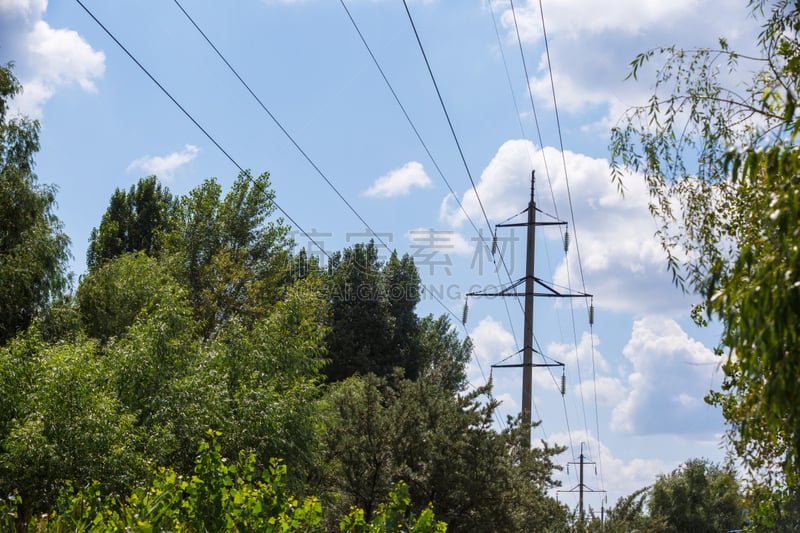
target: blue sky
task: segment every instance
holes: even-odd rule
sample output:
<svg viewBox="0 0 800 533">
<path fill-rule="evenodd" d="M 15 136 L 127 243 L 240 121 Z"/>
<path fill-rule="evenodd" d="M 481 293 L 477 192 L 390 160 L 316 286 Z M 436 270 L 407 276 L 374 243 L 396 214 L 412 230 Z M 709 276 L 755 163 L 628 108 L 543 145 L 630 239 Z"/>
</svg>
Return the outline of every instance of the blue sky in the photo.
<svg viewBox="0 0 800 533">
<path fill-rule="evenodd" d="M 533 437 L 571 446 L 562 463 L 576 459 L 582 441 L 599 471 L 587 476 L 587 486 L 608 491 L 610 504 L 694 456 L 722 460 L 722 417 L 702 399 L 722 378 L 712 351 L 718 331 L 695 329 L 688 316 L 692 300 L 674 289 L 647 208 L 647 194 L 636 176 L 629 176 L 624 199 L 609 181 L 608 133 L 626 108 L 647 99 L 649 84 L 624 82 L 628 64 L 637 52 L 661 45 L 713 46 L 723 34 L 735 49 L 751 47 L 758 29 L 747 17 L 746 2 L 690 0 L 543 1 L 560 130 L 557 126 L 538 1 L 515 2 L 519 42 L 509 2 L 498 0 L 409 0 L 408 5 L 464 156 L 463 162 L 401 1 L 349 0 L 345 3 L 433 158 L 429 157 L 371 59 L 341 3 L 334 0 L 239 0 L 232 2 L 185 0 L 180 2 L 317 167 L 390 247 L 415 256 L 426 289 L 419 313 L 461 313 L 465 293 L 498 285 L 495 267 L 480 251 L 479 237 L 468 216 L 484 237 L 490 232 L 470 183 L 472 177 L 491 226 L 526 208 L 531 170 L 537 173 L 537 205 L 542 211 L 569 222 L 572 244 L 566 257 L 557 228 L 538 232 L 536 276 L 594 295 L 595 325 L 590 329 L 585 301 L 538 301 L 535 310 L 535 337 L 544 354 L 566 364 L 567 394 L 563 399 L 555 388 L 561 372 L 534 371 L 535 415 L 543 420 Z M 128 188 L 144 175 L 155 174 L 176 194 L 183 194 L 211 175 L 228 187 L 238 172 L 229 159 L 155 86 L 74 0 L 0 0 L 0 62 L 14 61 L 25 90 L 14 108 L 42 121 L 41 149 L 36 168 L 40 181 L 58 185 L 58 214 L 72 240 L 73 271 L 84 273 L 86 244 L 116 188 Z M 236 79 L 173 2 L 84 0 L 85 4 L 241 166 L 258 173 L 269 171 L 280 206 L 328 251 L 370 239 L 368 230 Z M 518 302 L 471 298 L 466 328 L 477 346 L 469 377 L 480 385 L 492 366 L 521 348 L 523 326 Z M 524 234 L 518 229 L 500 231 L 500 249 L 514 280 L 524 273 Z M 517 369 L 492 372 L 504 414 L 519 411 L 521 377 Z M 563 476 L 565 490 L 576 486 L 575 468 Z M 297 245 L 319 253 L 302 233 L 296 233 Z M 599 494 L 586 499 L 599 508 Z M 530 77 L 526 81 L 519 45 Z M 445 180 L 464 207 L 460 210 Z M 574 494 L 559 496 L 574 505 Z"/>
</svg>

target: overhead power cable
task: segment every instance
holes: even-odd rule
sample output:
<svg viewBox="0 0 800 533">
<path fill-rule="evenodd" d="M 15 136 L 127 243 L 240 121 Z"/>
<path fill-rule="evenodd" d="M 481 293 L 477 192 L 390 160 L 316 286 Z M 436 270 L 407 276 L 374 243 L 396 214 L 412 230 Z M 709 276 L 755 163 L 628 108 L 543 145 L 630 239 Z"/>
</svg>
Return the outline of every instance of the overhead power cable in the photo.
<svg viewBox="0 0 800 533">
<path fill-rule="evenodd" d="M 575 221 L 575 216 L 566 160 L 563 138 L 554 80 L 551 57 L 542 0 L 538 1 L 546 55 L 551 92 L 552 96 L 560 150 L 571 219 L 573 228 L 573 237 L 575 241 L 575 245 L 582 288 L 585 293 L 585 280 L 577 235 L 577 227 Z M 597 401 L 596 380 L 594 378 L 594 397 L 595 417 L 598 446 L 598 463 L 600 474 L 601 487 L 604 488 L 602 461 L 602 455 L 600 451 L 600 437 L 599 418 Z M 595 360 L 594 343 L 592 334 L 591 348 L 592 368 L 593 377 L 595 374 Z M 511 0 L 512 12 L 513 10 L 513 0 Z M 526 79 L 528 79 L 527 68 L 526 69 Z M 573 328 L 574 326 L 574 310 L 573 312 Z M 528 87 L 530 93 L 530 83 Z M 575 341 L 577 347 L 577 337 Z"/>
<path fill-rule="evenodd" d="M 178 0 L 173 0 L 183 14 L 200 34 L 207 43 L 264 111 L 310 165 L 342 201 L 379 243 L 388 251 L 393 251 L 382 237 L 371 226 L 345 197 L 302 147 L 298 143 L 288 130 L 267 107 L 228 60 L 184 8 Z M 459 317 L 442 302 L 440 298 L 430 291 L 425 291 L 450 315 L 457 321 Z"/>
<path fill-rule="evenodd" d="M 546 155 L 545 155 L 541 129 L 539 125 L 535 104 L 530 84 L 530 77 L 522 44 L 517 15 L 513 0 L 510 0 L 510 4 L 520 55 L 525 76 L 526 86 L 541 148 L 543 162 L 552 200 L 556 215 L 558 218 L 558 210 Z M 575 220 L 569 188 L 568 174 L 564 152 L 563 140 L 557 106 L 550 56 L 543 11 L 540 0 L 539 4 L 548 63 L 549 75 L 560 145 L 561 156 L 568 193 L 570 200 L 570 209 L 573 232 L 575 232 Z M 577 353 L 578 345 L 574 307 L 574 303 L 570 300 L 570 309 L 572 317 L 572 332 L 575 349 L 579 383 L 583 383 L 580 359 Z M 585 427 L 588 427 L 583 387 L 580 387 L 581 408 Z M 594 396 L 595 416 L 599 444 L 599 422 L 596 389 L 596 380 L 594 380 L 595 392 Z M 567 256 L 567 274 L 568 284 L 571 285 L 570 278 L 569 260 Z M 592 341 L 592 368 L 594 377 L 594 347 Z M 564 403 L 564 412 L 567 423 L 569 425 L 566 403 Z M 576 248 L 578 248 L 578 258 L 580 266 L 580 252 L 576 242 Z M 498 33 L 498 44 L 502 47 Z M 583 274 L 581 268 L 581 279 L 583 283 Z M 601 466 L 601 484 L 602 482 L 602 464 Z M 582 287 L 585 293 L 585 282 Z M 574 447 L 570 441 L 570 448 Z M 600 456 L 598 443 L 598 457 Z"/>
<path fill-rule="evenodd" d="M 183 113 L 214 145 L 241 173 L 246 171 L 233 157 L 194 117 L 149 71 L 116 37 L 94 14 L 81 0 L 75 0 L 83 9 L 98 25 L 119 47 L 147 76 Z M 307 238 L 324 254 L 330 259 L 330 257 L 318 242 L 311 237 L 291 216 L 288 212 L 281 207 L 273 198 L 271 201 L 280 212 L 284 216 Z"/>
<path fill-rule="evenodd" d="M 445 185 L 477 235 L 482 246 L 491 254 L 491 249 L 484 238 L 482 233 L 464 206 L 458 195 L 444 174 L 441 168 L 420 133 L 402 102 L 385 72 L 344 0 L 339 0 L 351 23 L 381 76 L 412 130 L 428 156 Z M 518 346 L 517 337 L 510 314 L 507 301 L 503 300 L 514 340 Z M 499 271 L 495 268 L 499 280 Z"/>
<path fill-rule="evenodd" d="M 577 234 L 571 189 L 569 182 L 562 131 L 558 109 L 550 52 L 543 9 L 542 0 L 539 0 L 539 9 L 541 18 L 551 90 L 553 100 L 560 150 L 571 217 L 573 228 L 573 235 L 578 263 L 578 268 L 581 280 L 581 284 L 584 291 L 586 286 Z M 594 392 L 594 403 L 598 450 L 597 460 L 600 474 L 601 488 L 605 489 L 604 484 L 602 462 L 602 454 L 600 448 L 600 433 L 596 378 L 593 380 Z M 590 320 L 591 349 L 592 371 L 593 377 L 596 376 L 595 367 L 595 356 L 593 334 L 593 320 Z M 589 311 L 591 316 L 591 307 Z"/>
<path fill-rule="evenodd" d="M 477 188 L 471 173 L 462 148 L 445 104 L 429 61 L 406 0 L 403 0 L 403 2 L 407 15 L 426 65 L 431 79 L 437 94 L 441 106 L 444 113 L 455 143 L 468 176 L 482 213 L 488 227 L 491 233 L 492 228 L 482 202 L 478 193 Z"/>
<path fill-rule="evenodd" d="M 479 205 L 490 234 L 493 234 L 493 229 L 488 217 L 462 148 L 440 90 L 427 55 L 406 0 L 403 0 L 404 7 L 416 39 L 419 48 L 424 60 L 439 101 L 458 151 L 472 188 Z M 510 272 L 501 253 L 500 257 L 501 263 L 511 283 Z M 518 301 L 520 307 L 523 305 Z"/>
<path fill-rule="evenodd" d="M 335 193 L 383 246 L 389 249 L 388 245 L 385 242 L 369 225 L 325 174 L 303 149 L 289 132 L 270 110 L 266 106 L 239 74 L 236 70 L 184 8 L 178 0 L 173 0 L 176 5 L 233 74 L 256 101 L 273 122 L 289 140 L 317 173 L 329 186 Z"/>
</svg>

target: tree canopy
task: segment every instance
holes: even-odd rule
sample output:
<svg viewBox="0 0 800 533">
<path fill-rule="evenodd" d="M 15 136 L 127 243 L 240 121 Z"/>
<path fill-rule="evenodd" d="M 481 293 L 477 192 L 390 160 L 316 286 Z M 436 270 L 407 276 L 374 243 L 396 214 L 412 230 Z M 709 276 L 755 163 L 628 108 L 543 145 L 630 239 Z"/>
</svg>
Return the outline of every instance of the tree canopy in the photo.
<svg viewBox="0 0 800 533">
<path fill-rule="evenodd" d="M 103 216 L 99 227 L 92 230 L 87 251 L 87 267 L 91 270 L 98 265 L 126 253 L 141 251 L 151 256 L 157 255 L 163 243 L 163 237 L 171 228 L 175 204 L 170 191 L 159 183 L 155 175 L 141 179 L 126 192 L 117 188 L 111 198 L 109 206 Z"/>
<path fill-rule="evenodd" d="M 7 118 L 8 101 L 23 90 L 11 71 L 11 65 L 0 66 L 0 344 L 5 343 L 17 333 L 28 327 L 36 315 L 68 286 L 69 278 L 66 271 L 66 264 L 69 258 L 69 239 L 55 213 L 55 187 L 40 184 L 34 172 L 34 158 L 39 149 L 39 122 L 22 117 Z"/>
<path fill-rule="evenodd" d="M 746 55 L 730 49 L 724 38 L 716 49 L 687 50 L 671 47 L 644 52 L 632 62 L 631 78 L 640 77 L 648 63 L 659 60 L 653 96 L 645 106 L 630 109 L 612 135 L 612 176 L 624 190 L 623 175 L 630 170 L 641 175 L 650 189 L 652 212 L 660 224 L 659 234 L 676 281 L 683 289 L 696 291 L 704 299 L 694 316 L 703 324 L 703 311 L 722 325 L 721 353 L 725 353 L 723 390 L 710 394 L 709 401 L 720 406 L 730 426 L 729 439 L 735 452 L 754 475 L 754 494 L 762 494 L 757 486 L 765 483 L 780 515 L 788 513 L 800 521 L 797 493 L 800 449 L 800 347 L 797 325 L 800 312 L 800 254 L 797 249 L 800 227 L 797 135 L 800 131 L 797 97 L 800 86 L 800 7 L 789 0 L 751 0 L 752 15 L 763 23 L 754 54 Z M 764 516 L 764 526 L 774 527 L 773 518 Z"/>
<path fill-rule="evenodd" d="M 240 173 L 226 191 L 219 181 L 210 177 L 185 195 L 175 197 L 151 175 L 126 190 L 116 189 L 89 243 L 88 266 L 74 293 L 67 293 L 64 266 L 68 241 L 53 213 L 56 192 L 38 185 L 32 170 L 39 126 L 23 118 L 6 121 L 3 113 L 0 200 L 0 250 L 0 305 L 15 304 L 20 312 L 3 314 L 0 341 L 0 529 L 25 531 L 204 530 L 420 532 L 465 531 L 555 531 L 567 526 L 567 509 L 548 495 L 561 448 L 544 445 L 531 449 L 521 445 L 524 429 L 514 420 L 498 428 L 491 386 L 468 392 L 465 368 L 473 353 L 470 339 L 461 338 L 445 316 L 417 316 L 421 282 L 412 258 L 394 253 L 383 263 L 372 243 L 341 250 L 322 271 L 301 252 L 294 255 L 288 227 L 276 215 L 268 174 Z M 0 111 L 20 86 L 4 71 Z"/>
</svg>

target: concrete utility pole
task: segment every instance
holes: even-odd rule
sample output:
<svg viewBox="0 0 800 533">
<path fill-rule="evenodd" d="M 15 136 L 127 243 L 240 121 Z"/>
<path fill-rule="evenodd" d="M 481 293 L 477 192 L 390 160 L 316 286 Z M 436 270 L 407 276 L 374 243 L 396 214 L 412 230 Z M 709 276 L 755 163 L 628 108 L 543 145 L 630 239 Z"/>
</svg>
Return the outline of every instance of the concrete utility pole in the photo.
<svg viewBox="0 0 800 533">
<path fill-rule="evenodd" d="M 591 298 L 590 294 L 573 292 L 563 293 L 535 276 L 535 228 L 542 226 L 565 226 L 566 222 L 557 221 L 545 222 L 537 222 L 537 209 L 535 199 L 535 171 L 531 172 L 530 198 L 527 209 L 527 221 L 519 223 L 505 223 L 496 225 L 496 228 L 527 226 L 526 259 L 526 272 L 524 278 L 511 283 L 499 292 L 472 292 L 467 294 L 467 299 L 471 296 L 496 297 L 524 297 L 524 336 L 522 353 L 523 357 L 522 364 L 494 364 L 491 368 L 510 367 L 523 367 L 521 419 L 523 424 L 529 428 L 526 441 L 529 448 L 531 444 L 532 404 L 532 369 L 538 367 L 564 367 L 564 363 L 556 362 L 533 363 L 534 347 L 534 297 L 551 297 L 564 298 L 568 297 Z M 563 374 L 562 376 L 562 396 L 565 392 Z M 524 292 L 517 292 L 517 288 L 524 285 Z M 536 286 L 542 287 L 543 291 L 536 292 Z M 464 323 L 466 321 L 466 303 L 465 305 Z M 565 253 L 567 246 L 567 239 L 565 239 Z"/>
<path fill-rule="evenodd" d="M 556 492 L 579 492 L 579 523 L 584 524 L 584 493 L 587 492 L 593 493 L 594 492 L 606 492 L 603 490 L 595 490 L 588 487 L 584 484 L 584 465 L 595 465 L 595 463 L 590 461 L 585 461 L 586 458 L 583 452 L 583 443 L 581 443 L 581 451 L 578 462 L 569 462 L 568 465 L 579 465 L 579 484 L 570 490 L 558 491 Z"/>
<path fill-rule="evenodd" d="M 522 409 L 521 416 L 523 424 L 530 428 L 532 420 L 532 391 L 533 339 L 534 299 L 533 300 L 534 285 L 535 245 L 536 210 L 535 195 L 535 170 L 531 175 L 530 199 L 527 210 L 527 229 L 524 316 L 523 367 L 522 396 Z M 528 435 L 528 448 L 531 443 L 529 430 Z"/>
</svg>

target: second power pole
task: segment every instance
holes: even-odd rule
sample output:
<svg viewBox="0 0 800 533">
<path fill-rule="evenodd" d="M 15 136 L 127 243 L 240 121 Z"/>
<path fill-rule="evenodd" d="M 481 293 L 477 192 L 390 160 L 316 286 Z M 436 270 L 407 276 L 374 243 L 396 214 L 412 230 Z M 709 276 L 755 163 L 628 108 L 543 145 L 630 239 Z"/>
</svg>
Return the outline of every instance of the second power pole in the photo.
<svg viewBox="0 0 800 533">
<path fill-rule="evenodd" d="M 532 421 L 532 382 L 533 360 L 533 346 L 534 280 L 535 246 L 536 209 L 535 196 L 535 170 L 531 174 L 530 198 L 527 211 L 527 228 L 526 265 L 524 299 L 524 330 L 523 353 L 522 408 L 521 416 L 523 425 L 529 428 L 527 442 L 529 448 L 531 444 L 531 435 L 530 428 Z"/>
</svg>

